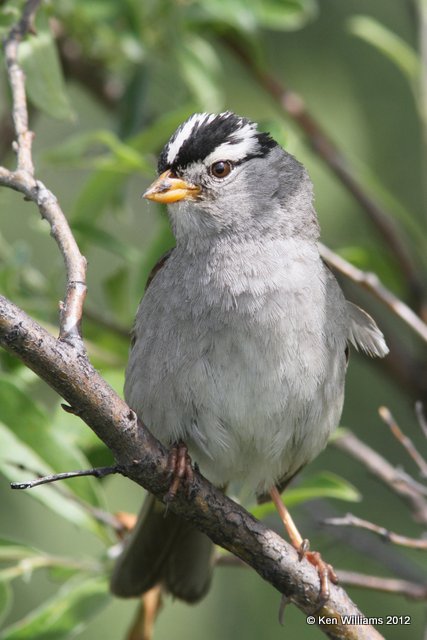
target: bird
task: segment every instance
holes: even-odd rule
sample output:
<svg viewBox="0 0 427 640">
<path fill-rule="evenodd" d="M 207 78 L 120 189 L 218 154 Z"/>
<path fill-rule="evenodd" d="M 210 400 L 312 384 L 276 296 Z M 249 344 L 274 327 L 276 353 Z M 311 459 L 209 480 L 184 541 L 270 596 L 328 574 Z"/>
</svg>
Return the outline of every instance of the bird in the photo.
<svg viewBox="0 0 427 640">
<path fill-rule="evenodd" d="M 295 547 L 318 568 L 321 584 L 320 598 L 329 596 L 329 579 L 335 580 L 334 571 L 314 552 L 309 552 L 279 495 L 294 476 L 322 451 L 341 417 L 350 343 L 370 356 L 383 357 L 389 352 L 383 335 L 371 315 L 346 299 L 337 281 L 319 254 L 319 224 L 313 202 L 313 185 L 304 166 L 250 119 L 228 111 L 217 114 L 195 113 L 179 126 L 159 154 L 157 178 L 144 194 L 145 199 L 166 204 L 176 245 L 154 268 L 135 318 L 125 379 L 125 399 L 147 427 L 166 446 L 189 467 L 189 457 L 208 480 L 224 490 L 232 483 L 241 483 L 253 491 L 259 500 L 273 499 Z M 148 493 L 136 525 L 114 567 L 110 590 L 119 597 L 137 597 L 159 584 L 167 593 L 191 604 L 206 596 L 213 576 L 213 542 L 189 522 L 167 510 L 165 504 Z M 167 496 L 173 499 L 176 483 Z"/>
</svg>

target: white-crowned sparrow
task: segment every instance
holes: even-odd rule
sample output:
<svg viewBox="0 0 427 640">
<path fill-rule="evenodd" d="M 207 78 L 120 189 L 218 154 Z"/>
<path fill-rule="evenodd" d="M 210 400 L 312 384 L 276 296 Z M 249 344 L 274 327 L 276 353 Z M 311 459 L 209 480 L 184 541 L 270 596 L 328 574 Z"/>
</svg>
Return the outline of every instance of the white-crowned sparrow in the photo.
<svg viewBox="0 0 427 640">
<path fill-rule="evenodd" d="M 370 316 L 345 299 L 335 279 L 320 257 L 317 245 L 319 227 L 312 201 L 312 184 L 303 166 L 251 121 L 231 113 L 193 115 L 177 129 L 159 156 L 158 177 L 144 197 L 166 204 L 177 245 L 154 275 L 137 312 L 125 386 L 126 400 L 152 432 L 167 446 L 183 440 L 202 473 L 220 488 L 235 480 L 250 484 L 259 496 L 284 485 L 322 450 L 341 416 L 349 342 L 372 356 L 384 356 L 388 351 L 382 334 Z M 148 495 L 135 530 L 116 565 L 112 580 L 112 592 L 123 597 L 138 596 L 159 582 L 175 597 L 194 602 L 206 594 L 211 578 L 212 545 L 209 539 L 169 511 L 165 518 L 163 505 Z"/>
</svg>

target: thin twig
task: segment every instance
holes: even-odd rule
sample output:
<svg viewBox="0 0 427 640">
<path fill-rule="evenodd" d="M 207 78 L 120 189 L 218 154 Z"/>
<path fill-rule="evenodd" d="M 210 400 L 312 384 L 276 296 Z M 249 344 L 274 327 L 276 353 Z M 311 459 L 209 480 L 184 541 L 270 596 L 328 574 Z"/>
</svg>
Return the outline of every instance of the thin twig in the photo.
<svg viewBox="0 0 427 640">
<path fill-rule="evenodd" d="M 418 522 L 427 523 L 427 502 L 418 490 L 401 475 L 386 459 L 360 440 L 351 431 L 347 431 L 332 441 L 332 445 L 340 449 L 357 460 L 374 475 L 380 479 L 395 493 L 408 502 Z"/>
<path fill-rule="evenodd" d="M 283 626 L 284 622 L 284 617 L 286 608 L 292 601 L 290 597 L 286 595 L 282 594 L 280 602 L 278 614 L 278 618 L 279 624 Z"/>
<path fill-rule="evenodd" d="M 121 518 L 105 510 L 95 506 L 89 503 L 73 492 L 72 492 L 64 485 L 54 485 L 54 489 L 63 496 L 66 500 L 70 500 L 76 503 L 97 521 L 113 529 L 117 534 L 122 535 L 126 528 Z M 25 472 L 30 473 L 38 478 L 43 478 L 42 474 L 38 471 L 29 467 L 22 463 L 18 463 L 14 461 L 8 461 L 8 464 L 13 466 Z M 31 488 L 38 485 L 29 483 L 11 483 L 12 489 L 24 489 Z M 55 479 L 61 480 L 66 478 L 56 477 L 62 474 L 56 474 Z M 86 474 L 77 472 L 78 475 L 93 475 L 91 474 Z M 93 474 L 100 478 L 104 476 Z M 13 485 L 23 485 L 21 486 L 12 486 Z M 51 476 L 44 476 L 48 478 Z"/>
<path fill-rule="evenodd" d="M 378 577 L 345 570 L 338 570 L 337 573 L 340 584 L 348 586 L 357 587 L 401 595 L 417 600 L 427 600 L 427 586 L 425 585 L 399 579 Z"/>
<path fill-rule="evenodd" d="M 65 480 L 72 478 L 79 477 L 92 476 L 98 478 L 102 478 L 114 474 L 121 473 L 120 468 L 116 465 L 114 466 L 108 466 L 89 469 L 58 473 L 40 477 L 34 480 L 25 482 L 12 482 L 10 485 L 11 489 L 22 490 L 31 489 L 38 486 L 58 481 Z"/>
<path fill-rule="evenodd" d="M 427 497 L 427 486 L 419 482 L 413 478 L 410 474 L 400 467 L 396 467 L 395 471 L 397 476 L 401 478 L 407 485 L 412 487 L 417 492 L 421 495 Z"/>
<path fill-rule="evenodd" d="M 388 575 L 402 579 L 417 582 L 424 582 L 425 574 L 418 559 L 412 559 L 401 553 L 392 544 L 388 545 L 380 538 L 360 529 L 353 529 L 337 527 L 327 527 L 328 548 L 342 543 L 342 550 L 351 548 L 359 557 L 368 560 L 372 559 L 377 565 L 382 567 L 387 573 L 382 575 Z M 304 521 L 304 527 L 309 533 L 312 528 L 323 527 L 323 523 L 329 518 L 337 517 L 341 515 L 328 500 L 317 500 L 315 510 L 307 504 L 302 505 L 302 511 L 307 522 Z"/>
<path fill-rule="evenodd" d="M 401 595 L 417 600 L 427 600 L 427 585 L 422 584 L 406 580 L 391 578 L 387 578 L 354 572 L 341 569 L 336 571 L 340 584 L 348 586 L 363 588 Z M 248 568 L 247 564 L 243 562 L 238 558 L 229 554 L 218 554 L 215 559 L 215 565 L 218 566 L 242 568 Z"/>
<path fill-rule="evenodd" d="M 36 181 L 25 172 L 12 172 L 0 166 L 0 185 L 9 187 L 24 194 L 27 199 L 36 203 L 43 218 L 48 221 L 51 227 L 51 234 L 57 242 L 63 256 L 67 273 L 67 287 L 65 301 L 60 306 L 60 338 L 72 344 L 84 352 L 83 343 L 81 339 L 80 328 L 83 305 L 86 292 L 86 260 L 80 253 L 67 221 L 55 196 L 40 181 Z"/>
<path fill-rule="evenodd" d="M 59 567 L 79 570 L 84 572 L 99 573 L 103 570 L 101 563 L 88 560 L 77 560 L 59 556 L 54 556 L 42 553 L 32 556 L 23 557 L 19 555 L 17 564 L 13 565 L 1 570 L 1 576 L 2 582 L 16 578 L 23 575 L 27 575 L 38 569 Z M 8 563 L 14 560 L 12 555 L 5 559 Z"/>
<path fill-rule="evenodd" d="M 81 340 L 81 322 L 83 307 L 87 289 L 86 284 L 86 259 L 82 256 L 63 212 L 56 198 L 39 180 L 37 186 L 37 202 L 42 217 L 48 221 L 51 227 L 51 234 L 57 242 L 64 259 L 67 278 L 67 286 L 65 300 L 60 305 L 60 339 L 67 341 L 83 350 L 83 344 Z"/>
<path fill-rule="evenodd" d="M 403 433 L 393 416 L 390 410 L 387 407 L 383 406 L 379 408 L 379 415 L 384 422 L 390 429 L 394 436 L 407 452 L 417 465 L 419 468 L 423 477 L 427 477 L 427 462 L 418 451 L 410 438 Z"/>
<path fill-rule="evenodd" d="M 12 95 L 12 112 L 16 136 L 17 170 L 25 172 L 34 177 L 34 168 L 32 158 L 32 141 L 34 136 L 33 132 L 29 130 L 28 113 L 25 89 L 25 76 L 18 62 L 18 50 L 19 44 L 27 33 L 32 30 L 36 12 L 42 0 L 27 0 L 21 20 L 11 29 L 4 43 L 5 58 Z"/>
<path fill-rule="evenodd" d="M 400 318 L 427 343 L 427 324 L 407 305 L 388 289 L 383 285 L 377 275 L 373 273 L 363 271 L 353 265 L 321 243 L 319 243 L 319 249 L 322 256 L 328 264 L 354 282 L 360 285 L 371 293 L 395 314 Z"/>
<path fill-rule="evenodd" d="M 424 407 L 422 402 L 418 400 L 415 404 L 415 410 L 418 422 L 425 436 L 427 437 L 427 419 L 424 412 Z"/>
<path fill-rule="evenodd" d="M 32 147 L 33 133 L 29 130 L 28 111 L 25 90 L 25 76 L 18 62 L 18 54 L 19 44 L 23 38 L 32 28 L 36 12 L 42 0 L 27 0 L 21 20 L 11 29 L 4 45 L 8 76 L 12 92 L 14 126 L 16 138 L 15 146 L 17 153 L 17 170 L 14 172 L 0 166 L 0 185 L 6 186 L 24 194 L 26 198 L 36 203 L 43 218 L 47 220 L 51 228 L 51 233 L 58 245 L 65 261 L 67 280 L 65 301 L 60 306 L 60 338 L 71 343 L 84 353 L 84 347 L 81 339 L 80 326 L 84 301 L 86 293 L 86 260 L 80 253 L 67 221 L 55 196 L 39 181 L 35 179 L 32 158 Z"/>
<path fill-rule="evenodd" d="M 342 517 L 338 517 L 328 518 L 324 520 L 324 524 L 335 526 L 353 527 L 368 530 L 378 535 L 387 541 L 397 545 L 422 550 L 427 550 L 427 539 L 416 539 L 407 537 L 393 532 L 383 527 L 363 519 L 359 518 L 349 513 Z"/>
<path fill-rule="evenodd" d="M 360 204 L 372 222 L 385 240 L 405 277 L 410 291 L 422 311 L 424 307 L 425 285 L 418 273 L 411 256 L 402 238 L 402 234 L 391 215 L 369 194 L 353 174 L 345 157 L 321 126 L 309 112 L 301 96 L 282 84 L 277 78 L 260 66 L 256 57 L 251 55 L 240 41 L 229 35 L 225 35 L 221 38 L 225 44 L 240 60 L 260 85 L 296 123 L 305 134 L 314 151 L 322 158 L 342 183 Z"/>
</svg>

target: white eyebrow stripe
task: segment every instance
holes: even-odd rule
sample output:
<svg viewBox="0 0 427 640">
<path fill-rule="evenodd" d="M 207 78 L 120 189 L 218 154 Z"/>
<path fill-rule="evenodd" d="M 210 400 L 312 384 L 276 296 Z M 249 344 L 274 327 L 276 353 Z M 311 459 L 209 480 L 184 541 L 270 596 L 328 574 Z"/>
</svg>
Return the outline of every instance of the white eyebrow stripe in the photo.
<svg viewBox="0 0 427 640">
<path fill-rule="evenodd" d="M 210 123 L 214 118 L 216 114 L 196 113 L 187 120 L 178 131 L 176 136 L 170 143 L 167 154 L 167 164 L 172 165 L 177 156 L 184 142 L 189 138 L 194 127 L 203 123 Z"/>
<path fill-rule="evenodd" d="M 203 160 L 206 165 L 210 165 L 221 160 L 229 160 L 233 162 L 239 161 L 259 150 L 259 143 L 256 137 L 250 137 L 236 143 L 230 142 L 223 143 L 218 147 Z"/>
</svg>

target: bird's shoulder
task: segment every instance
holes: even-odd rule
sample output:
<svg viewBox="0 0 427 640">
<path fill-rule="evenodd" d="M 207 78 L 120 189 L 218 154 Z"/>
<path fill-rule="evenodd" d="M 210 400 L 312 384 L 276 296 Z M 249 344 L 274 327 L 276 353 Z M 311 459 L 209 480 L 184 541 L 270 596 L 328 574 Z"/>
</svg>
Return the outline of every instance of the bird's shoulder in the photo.
<svg viewBox="0 0 427 640">
<path fill-rule="evenodd" d="M 163 268 L 175 250 L 175 248 L 171 248 L 161 256 L 154 266 L 151 270 L 148 276 L 145 287 L 146 292 L 154 278 Z"/>
</svg>

